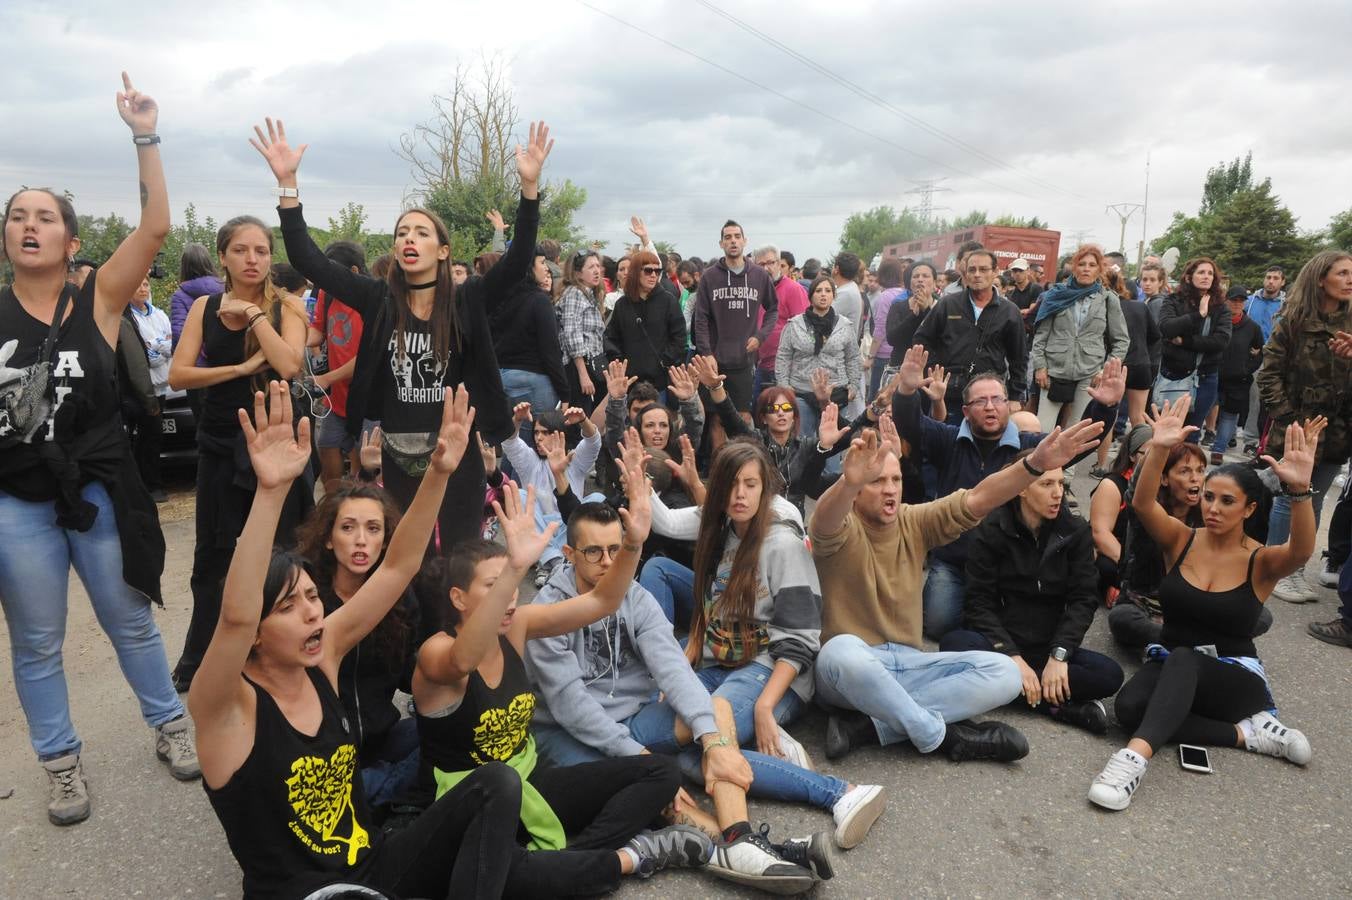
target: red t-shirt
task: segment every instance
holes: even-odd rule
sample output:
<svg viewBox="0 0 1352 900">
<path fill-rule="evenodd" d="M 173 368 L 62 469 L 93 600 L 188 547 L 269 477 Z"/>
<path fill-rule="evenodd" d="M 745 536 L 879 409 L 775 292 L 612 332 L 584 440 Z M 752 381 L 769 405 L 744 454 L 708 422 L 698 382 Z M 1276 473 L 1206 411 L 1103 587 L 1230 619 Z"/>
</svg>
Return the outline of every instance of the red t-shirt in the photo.
<svg viewBox="0 0 1352 900">
<path fill-rule="evenodd" d="M 328 371 L 333 372 L 357 356 L 363 325 L 360 314 L 339 300 L 319 290 L 312 316 L 311 326 L 324 335 L 327 348 Z M 329 391 L 331 409 L 335 415 L 346 417 L 346 403 L 351 378 L 330 385 Z"/>
</svg>

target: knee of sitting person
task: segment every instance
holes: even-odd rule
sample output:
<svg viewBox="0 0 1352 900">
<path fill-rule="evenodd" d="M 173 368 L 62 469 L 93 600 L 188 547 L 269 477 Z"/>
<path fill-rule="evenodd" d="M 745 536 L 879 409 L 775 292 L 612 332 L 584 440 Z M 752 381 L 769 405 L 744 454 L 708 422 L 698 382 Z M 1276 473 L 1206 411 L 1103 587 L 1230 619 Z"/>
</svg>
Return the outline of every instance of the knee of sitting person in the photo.
<svg viewBox="0 0 1352 900">
<path fill-rule="evenodd" d="M 1002 705 L 1011 702 L 1023 693 L 1022 675 L 1018 666 L 1011 657 L 1001 653 L 991 652 L 985 655 L 992 657 L 982 663 L 991 674 L 992 681 L 997 687 L 997 691 L 1000 697 L 1005 697 L 1000 701 Z"/>
<path fill-rule="evenodd" d="M 870 648 L 861 638 L 851 634 L 841 634 L 830 639 L 820 647 L 815 664 L 816 675 L 834 684 L 839 681 L 848 670 L 859 665 L 868 655 Z"/>
<path fill-rule="evenodd" d="M 1149 696 L 1142 697 L 1135 691 L 1119 691 L 1114 700 L 1114 708 L 1116 719 L 1121 726 L 1129 731 L 1134 730 L 1143 719 L 1146 705 L 1149 701 Z"/>
<path fill-rule="evenodd" d="M 488 799 L 500 798 L 509 801 L 515 796 L 516 802 L 520 803 L 521 787 L 521 778 L 514 769 L 502 762 L 494 761 L 478 767 L 474 775 L 476 785 Z"/>
</svg>

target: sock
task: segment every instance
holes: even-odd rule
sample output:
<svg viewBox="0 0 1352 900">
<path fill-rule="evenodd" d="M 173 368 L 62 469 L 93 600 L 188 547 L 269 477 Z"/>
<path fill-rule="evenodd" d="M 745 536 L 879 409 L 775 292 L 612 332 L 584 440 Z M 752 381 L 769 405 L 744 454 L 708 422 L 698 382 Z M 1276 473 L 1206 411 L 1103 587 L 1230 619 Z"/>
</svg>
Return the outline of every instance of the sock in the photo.
<svg viewBox="0 0 1352 900">
<path fill-rule="evenodd" d="M 1127 754 L 1128 758 L 1133 762 L 1143 768 L 1148 765 L 1148 760 L 1128 748 L 1123 748 L 1123 752 Z"/>
<path fill-rule="evenodd" d="M 1246 747 L 1250 742 L 1254 734 L 1254 729 L 1251 717 L 1242 720 L 1237 724 L 1243 735 Z"/>
<path fill-rule="evenodd" d="M 723 830 L 722 835 L 725 842 L 731 843 L 741 836 L 750 833 L 752 829 L 748 821 L 741 821 L 733 824 Z"/>
<path fill-rule="evenodd" d="M 639 853 L 635 849 L 627 845 L 619 849 L 620 853 L 624 854 L 631 860 L 633 873 L 638 873 L 641 868 L 642 859 Z"/>
</svg>

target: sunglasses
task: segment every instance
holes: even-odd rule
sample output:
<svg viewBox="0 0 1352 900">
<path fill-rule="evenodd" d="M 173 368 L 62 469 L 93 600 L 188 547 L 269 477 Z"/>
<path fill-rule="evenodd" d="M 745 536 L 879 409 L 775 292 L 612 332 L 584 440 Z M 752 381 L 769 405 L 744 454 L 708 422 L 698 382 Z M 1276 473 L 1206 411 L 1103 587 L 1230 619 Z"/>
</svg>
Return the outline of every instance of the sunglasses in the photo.
<svg viewBox="0 0 1352 900">
<path fill-rule="evenodd" d="M 776 412 L 791 413 L 796 411 L 796 405 L 788 402 L 781 402 L 767 405 L 763 411 L 767 413 Z"/>
<path fill-rule="evenodd" d="M 660 266 L 644 266 L 641 271 L 644 274 L 648 275 L 661 274 L 663 270 Z"/>
</svg>

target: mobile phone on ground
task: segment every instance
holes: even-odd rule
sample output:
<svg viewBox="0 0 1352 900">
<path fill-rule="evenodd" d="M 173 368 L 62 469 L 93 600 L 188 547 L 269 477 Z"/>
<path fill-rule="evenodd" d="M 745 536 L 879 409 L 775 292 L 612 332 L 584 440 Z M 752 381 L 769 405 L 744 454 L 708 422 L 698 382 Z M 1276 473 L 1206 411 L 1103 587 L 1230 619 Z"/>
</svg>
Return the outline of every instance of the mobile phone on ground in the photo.
<svg viewBox="0 0 1352 900">
<path fill-rule="evenodd" d="M 1206 748 L 1194 745 L 1180 744 L 1178 748 L 1180 764 L 1183 769 L 1203 773 L 1213 773 L 1209 758 L 1209 753 Z"/>
</svg>

